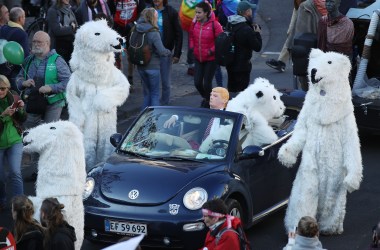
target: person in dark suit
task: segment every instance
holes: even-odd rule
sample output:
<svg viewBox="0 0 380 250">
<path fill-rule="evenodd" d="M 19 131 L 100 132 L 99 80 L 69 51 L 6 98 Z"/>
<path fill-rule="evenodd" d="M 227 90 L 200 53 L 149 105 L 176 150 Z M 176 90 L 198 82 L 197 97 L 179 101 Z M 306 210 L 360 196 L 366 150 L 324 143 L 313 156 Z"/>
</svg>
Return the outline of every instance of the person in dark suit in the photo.
<svg viewBox="0 0 380 250">
<path fill-rule="evenodd" d="M 181 118 L 177 115 L 172 115 L 163 125 L 164 128 L 170 128 L 175 126 L 177 121 L 182 120 L 184 123 L 189 124 L 197 131 L 196 136 L 190 136 L 192 132 L 188 133 L 189 137 L 183 135 L 182 137 L 187 139 L 187 140 L 193 149 L 198 149 L 203 140 L 210 134 L 218 130 L 221 125 L 225 125 L 225 121 L 217 117 L 208 119 L 202 119 L 198 117 L 189 117 L 185 116 Z M 227 89 L 222 87 L 214 87 L 211 92 L 209 105 L 210 109 L 225 110 L 226 107 L 229 100 L 229 93 Z"/>
</svg>

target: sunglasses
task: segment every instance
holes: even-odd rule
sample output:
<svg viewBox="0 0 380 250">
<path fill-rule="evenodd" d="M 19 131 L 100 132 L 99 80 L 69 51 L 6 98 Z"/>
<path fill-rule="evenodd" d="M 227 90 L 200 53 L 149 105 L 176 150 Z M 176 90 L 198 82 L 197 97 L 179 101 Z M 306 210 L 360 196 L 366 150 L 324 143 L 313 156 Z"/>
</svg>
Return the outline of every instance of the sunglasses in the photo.
<svg viewBox="0 0 380 250">
<path fill-rule="evenodd" d="M 9 88 L 5 87 L 0 87 L 0 90 L 3 91 L 7 90 Z"/>
</svg>

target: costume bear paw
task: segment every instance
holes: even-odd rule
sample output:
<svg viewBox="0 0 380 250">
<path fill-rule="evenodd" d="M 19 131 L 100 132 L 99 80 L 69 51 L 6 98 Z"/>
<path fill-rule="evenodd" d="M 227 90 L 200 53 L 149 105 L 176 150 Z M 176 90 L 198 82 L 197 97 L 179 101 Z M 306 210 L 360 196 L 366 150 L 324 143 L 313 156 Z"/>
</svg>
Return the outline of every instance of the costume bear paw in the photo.
<svg viewBox="0 0 380 250">
<path fill-rule="evenodd" d="M 348 192 L 350 193 L 354 191 L 359 189 L 360 185 L 360 178 L 356 177 L 358 176 L 351 175 L 347 175 L 344 179 L 343 183 Z"/>
<path fill-rule="evenodd" d="M 289 168 L 293 166 L 296 162 L 297 160 L 297 156 L 293 154 L 287 145 L 285 143 L 285 145 L 281 147 L 278 153 L 278 158 L 281 163 L 285 166 Z"/>
</svg>

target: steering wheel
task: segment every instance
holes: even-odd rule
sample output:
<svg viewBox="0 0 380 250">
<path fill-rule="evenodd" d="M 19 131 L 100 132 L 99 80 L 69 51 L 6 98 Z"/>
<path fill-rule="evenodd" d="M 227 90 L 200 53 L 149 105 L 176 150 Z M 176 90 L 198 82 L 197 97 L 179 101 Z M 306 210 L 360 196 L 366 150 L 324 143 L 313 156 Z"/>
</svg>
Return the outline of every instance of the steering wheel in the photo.
<svg viewBox="0 0 380 250">
<path fill-rule="evenodd" d="M 224 157 L 226 155 L 229 142 L 230 141 L 224 140 L 214 140 L 212 145 L 210 149 L 209 149 L 207 153 L 210 154 L 219 156 Z"/>
</svg>

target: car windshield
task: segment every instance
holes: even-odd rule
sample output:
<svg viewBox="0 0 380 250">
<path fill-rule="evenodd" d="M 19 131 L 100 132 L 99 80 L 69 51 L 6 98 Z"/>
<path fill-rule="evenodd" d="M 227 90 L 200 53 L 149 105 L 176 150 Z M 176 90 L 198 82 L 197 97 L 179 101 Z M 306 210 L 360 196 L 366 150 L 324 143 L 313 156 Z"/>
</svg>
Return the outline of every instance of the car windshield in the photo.
<svg viewBox="0 0 380 250">
<path fill-rule="evenodd" d="M 161 159 L 174 160 L 221 160 L 226 157 L 232 130 L 235 120 L 234 116 L 230 115 L 224 111 L 210 112 L 210 110 L 199 109 L 151 108 L 146 110 L 139 118 L 121 144 L 120 151 L 139 156 Z M 223 140 L 213 140 L 212 135 L 219 132 L 223 127 Z"/>
</svg>

